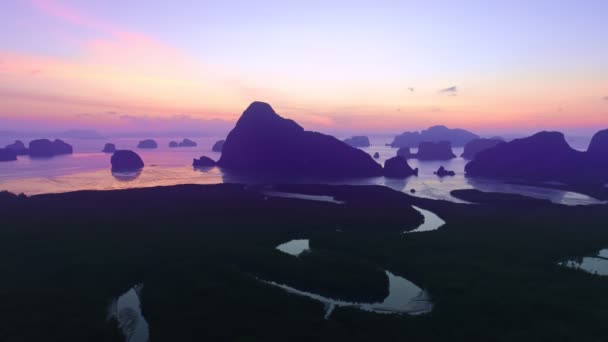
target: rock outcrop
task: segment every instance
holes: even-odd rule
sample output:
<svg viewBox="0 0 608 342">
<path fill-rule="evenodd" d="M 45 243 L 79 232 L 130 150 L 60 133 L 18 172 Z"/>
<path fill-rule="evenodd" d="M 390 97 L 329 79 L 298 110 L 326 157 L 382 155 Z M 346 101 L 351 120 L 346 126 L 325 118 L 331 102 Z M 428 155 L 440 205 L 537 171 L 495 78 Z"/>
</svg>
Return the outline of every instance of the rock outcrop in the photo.
<svg viewBox="0 0 608 342">
<path fill-rule="evenodd" d="M 305 130 L 294 121 L 280 117 L 269 104 L 261 102 L 254 102 L 244 112 L 224 143 L 222 155 L 218 163 L 220 167 L 253 175 L 265 174 L 289 176 L 334 177 L 355 177 L 378 176 L 382 174 L 382 167 L 378 164 L 364 151 L 354 148 L 331 136 Z"/>
<path fill-rule="evenodd" d="M 379 152 L 375 152 L 373 156 L 374 159 L 379 159 L 380 157 Z"/>
<path fill-rule="evenodd" d="M 399 148 L 396 154 L 398 156 L 402 156 L 406 158 L 410 158 L 412 157 L 412 153 L 411 152 L 410 147 L 402 147 L 400 148 Z"/>
<path fill-rule="evenodd" d="M 485 139 L 481 138 L 472 140 L 466 144 L 464 148 L 464 152 L 462 153 L 461 157 L 472 160 L 480 152 L 493 147 L 499 144 L 504 142 L 503 140 L 495 139 Z"/>
<path fill-rule="evenodd" d="M 384 176 L 390 178 L 405 178 L 414 175 L 418 175 L 418 169 L 412 169 L 407 162 L 407 158 L 400 156 L 395 156 L 385 161 L 384 168 Z"/>
<path fill-rule="evenodd" d="M 418 153 L 412 157 L 422 160 L 447 160 L 455 158 L 456 156 L 452 151 L 450 141 L 441 141 L 439 142 L 421 142 L 418 147 Z"/>
<path fill-rule="evenodd" d="M 210 158 L 205 156 L 202 156 L 198 159 L 193 159 L 193 167 L 198 168 L 208 168 L 216 166 L 216 162 Z"/>
<path fill-rule="evenodd" d="M 157 142 L 155 140 L 151 139 L 147 139 L 139 142 L 137 147 L 141 149 L 156 149 L 158 146 Z"/>
<path fill-rule="evenodd" d="M 17 160 L 17 155 L 15 151 L 11 149 L 4 148 L 0 148 L 0 162 L 9 161 L 13 161 Z"/>
<path fill-rule="evenodd" d="M 197 143 L 191 140 L 186 138 L 187 139 L 183 139 L 182 142 L 179 143 L 179 147 L 196 147 L 197 145 Z"/>
<path fill-rule="evenodd" d="M 71 154 L 73 153 L 73 149 L 71 145 L 68 144 L 61 140 L 57 139 L 51 142 L 50 140 L 46 139 L 38 139 L 30 142 L 28 150 L 31 157 L 50 157 L 58 155 Z"/>
<path fill-rule="evenodd" d="M 445 166 L 440 166 L 437 171 L 436 171 L 433 173 L 439 177 L 454 176 L 455 176 L 455 172 L 450 170 L 447 170 L 443 167 Z"/>
<path fill-rule="evenodd" d="M 367 136 L 353 136 L 353 137 L 345 139 L 344 142 L 349 145 L 353 147 L 361 148 L 370 147 L 370 142 Z"/>
<path fill-rule="evenodd" d="M 196 147 L 197 145 L 197 143 L 189 139 L 184 139 L 180 142 L 172 141 L 169 143 L 169 147 L 171 148 L 186 147 Z"/>
<path fill-rule="evenodd" d="M 417 146 L 422 142 L 428 141 L 433 142 L 447 141 L 451 143 L 452 146 L 464 146 L 471 140 L 479 138 L 479 136 L 464 129 L 451 129 L 439 124 L 438 126 L 433 126 L 420 132 L 405 132 L 395 137 L 393 141 L 390 145 L 397 148 L 402 147 L 413 147 Z"/>
<path fill-rule="evenodd" d="M 111 143 L 106 143 L 102 151 L 102 152 L 107 153 L 114 153 L 116 151 L 116 147 L 115 144 Z"/>
<path fill-rule="evenodd" d="M 111 158 L 111 168 L 112 172 L 129 172 L 141 170 L 144 166 L 143 160 L 141 158 L 138 154 L 130 150 L 118 150 L 114 152 Z"/>
<path fill-rule="evenodd" d="M 17 154 L 18 155 L 27 155 L 29 152 L 27 148 L 23 142 L 19 140 L 17 140 L 12 144 L 10 144 L 5 147 L 6 149 L 11 150 Z"/>
<path fill-rule="evenodd" d="M 222 152 L 223 150 L 223 145 L 224 147 L 225 140 L 220 140 L 216 142 L 215 142 L 212 148 L 212 151 L 215 152 Z"/>
</svg>

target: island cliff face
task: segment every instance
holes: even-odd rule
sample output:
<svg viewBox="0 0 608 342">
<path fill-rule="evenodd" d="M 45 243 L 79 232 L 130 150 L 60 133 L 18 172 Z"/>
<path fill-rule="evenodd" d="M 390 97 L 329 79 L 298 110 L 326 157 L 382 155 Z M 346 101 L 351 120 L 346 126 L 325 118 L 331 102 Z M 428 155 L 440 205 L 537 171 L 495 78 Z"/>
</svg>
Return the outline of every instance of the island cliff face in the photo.
<svg viewBox="0 0 608 342">
<path fill-rule="evenodd" d="M 6 148 L 0 148 L 0 162 L 7 161 L 13 161 L 17 160 L 17 155 L 14 150 L 13 150 Z"/>
<path fill-rule="evenodd" d="M 354 136 L 344 140 L 344 142 L 353 147 L 361 148 L 370 147 L 371 145 L 368 137 L 366 136 Z"/>
<path fill-rule="evenodd" d="M 588 154 L 595 157 L 602 158 L 602 156 L 604 160 L 608 160 L 608 129 L 597 132 L 592 138 L 590 144 L 588 148 Z"/>
<path fill-rule="evenodd" d="M 412 169 L 407 162 L 406 158 L 402 156 L 395 156 L 385 161 L 384 169 L 384 173 L 385 177 L 390 178 L 404 178 L 415 175 L 418 176 L 418 169 Z"/>
<path fill-rule="evenodd" d="M 452 146 L 464 146 L 471 140 L 479 138 L 479 136 L 464 129 L 452 129 L 442 125 L 429 127 L 429 128 L 420 132 L 405 132 L 395 137 L 393 141 L 389 146 L 397 148 L 404 147 L 414 147 L 423 142 L 427 141 L 432 142 L 449 141 Z"/>
<path fill-rule="evenodd" d="M 245 111 L 239 119 L 235 127 L 229 134 L 224 144 L 221 157 L 217 164 L 221 167 L 250 174 L 278 174 L 292 176 L 336 177 L 357 177 L 378 176 L 382 175 L 382 167 L 363 151 L 352 147 L 341 141 L 331 136 L 305 130 L 294 121 L 280 117 L 269 104 L 261 102 L 254 102 Z"/>
<path fill-rule="evenodd" d="M 158 146 L 157 142 L 155 140 L 151 139 L 147 139 L 139 142 L 137 147 L 141 149 L 156 149 Z"/>
<path fill-rule="evenodd" d="M 216 162 L 210 158 L 206 156 L 202 156 L 198 159 L 193 159 L 193 167 L 198 168 L 210 168 L 215 166 Z"/>
<path fill-rule="evenodd" d="M 480 152 L 475 159 L 466 165 L 465 170 L 468 176 L 476 176 L 500 178 L 512 178 L 533 181 L 558 181 L 568 183 L 599 183 L 608 181 L 608 130 L 598 132 L 594 137 L 587 152 L 582 152 L 575 150 L 568 145 L 563 134 L 559 132 L 541 132 L 526 138 L 511 141 Z"/>
<path fill-rule="evenodd" d="M 61 140 L 57 139 L 51 142 L 50 140 L 46 139 L 37 139 L 39 140 L 34 140 L 29 143 L 29 155 L 32 157 L 51 157 L 56 155 L 71 154 L 73 153 L 73 149 L 71 145 L 68 144 Z"/>
<path fill-rule="evenodd" d="M 111 158 L 111 168 L 112 172 L 128 172 L 141 170 L 144 166 L 144 162 L 138 154 L 130 150 L 116 150 Z"/>
<path fill-rule="evenodd" d="M 452 151 L 450 141 L 441 141 L 439 142 L 421 142 L 418 147 L 418 152 L 414 157 L 420 160 L 447 160 L 457 157 Z"/>
<path fill-rule="evenodd" d="M 106 143 L 102 151 L 102 152 L 107 153 L 114 153 L 116 151 L 116 147 L 115 144 L 111 143 Z"/>
<path fill-rule="evenodd" d="M 225 142 L 225 140 L 220 140 L 216 142 L 215 142 L 213 146 L 212 147 L 212 151 L 215 152 L 219 152 L 221 153 L 223 149 L 223 146 Z"/>
<path fill-rule="evenodd" d="M 600 182 L 608 182 L 608 129 L 597 132 L 594 136 L 593 136 L 586 154 L 586 158 L 592 173 L 591 177 L 597 177 Z"/>
<path fill-rule="evenodd" d="M 470 160 L 474 159 L 479 152 L 486 150 L 504 142 L 502 139 L 497 139 L 493 138 L 491 139 L 476 139 L 472 140 L 465 145 L 463 154 L 461 156 L 466 159 L 470 159 Z"/>
<path fill-rule="evenodd" d="M 17 140 L 12 144 L 10 144 L 5 147 L 6 149 L 14 151 L 17 155 L 27 155 L 29 152 L 27 148 L 23 142 L 19 140 Z"/>
</svg>

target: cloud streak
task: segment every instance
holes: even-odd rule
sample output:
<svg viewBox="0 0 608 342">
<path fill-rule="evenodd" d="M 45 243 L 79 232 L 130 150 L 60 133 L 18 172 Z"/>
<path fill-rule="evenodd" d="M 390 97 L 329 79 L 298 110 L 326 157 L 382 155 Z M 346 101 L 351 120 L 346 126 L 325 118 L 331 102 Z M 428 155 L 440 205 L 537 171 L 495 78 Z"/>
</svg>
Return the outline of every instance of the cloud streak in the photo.
<svg viewBox="0 0 608 342">
<path fill-rule="evenodd" d="M 456 96 L 458 93 L 458 89 L 456 86 L 453 86 L 439 90 L 439 93 L 442 94 L 450 96 Z"/>
</svg>

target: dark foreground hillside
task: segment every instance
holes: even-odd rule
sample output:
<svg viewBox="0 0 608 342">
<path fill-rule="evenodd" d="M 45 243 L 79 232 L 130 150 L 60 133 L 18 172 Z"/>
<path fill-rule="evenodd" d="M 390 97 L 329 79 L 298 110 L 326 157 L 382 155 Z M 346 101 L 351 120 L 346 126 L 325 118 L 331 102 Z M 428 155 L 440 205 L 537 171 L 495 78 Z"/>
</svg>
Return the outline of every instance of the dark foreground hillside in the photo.
<svg viewBox="0 0 608 342">
<path fill-rule="evenodd" d="M 566 207 L 545 202 L 477 193 L 458 194 L 479 204 L 466 205 L 420 199 L 381 187 L 282 185 L 273 190 L 331 196 L 345 204 L 273 197 L 262 194 L 259 189 L 230 184 L 206 186 L 182 186 L 102 192 L 84 192 L 28 197 L 0 194 L 0 269 L 2 276 L 0 283 L 0 341 L 123 341 L 115 323 L 107 321 L 107 309 L 112 299 L 136 284 L 143 283 L 142 307 L 150 328 L 151 341 L 337 341 L 407 340 L 412 341 L 600 341 L 608 339 L 608 325 L 604 324 L 608 308 L 608 279 L 560 267 L 557 263 L 569 257 L 589 255 L 608 246 L 608 206 Z M 321 303 L 266 285 L 258 279 L 271 280 L 321 294 L 354 301 L 380 301 L 387 293 L 387 280 L 383 268 L 408 279 L 429 292 L 435 305 L 431 314 L 415 316 L 370 313 L 353 308 L 339 308 L 325 321 Z M 422 217 L 411 204 L 433 211 L 448 223 L 436 232 L 402 234 L 420 225 Z M 310 238 L 311 254 L 296 258 L 275 250 L 276 245 L 295 238 Z"/>
</svg>

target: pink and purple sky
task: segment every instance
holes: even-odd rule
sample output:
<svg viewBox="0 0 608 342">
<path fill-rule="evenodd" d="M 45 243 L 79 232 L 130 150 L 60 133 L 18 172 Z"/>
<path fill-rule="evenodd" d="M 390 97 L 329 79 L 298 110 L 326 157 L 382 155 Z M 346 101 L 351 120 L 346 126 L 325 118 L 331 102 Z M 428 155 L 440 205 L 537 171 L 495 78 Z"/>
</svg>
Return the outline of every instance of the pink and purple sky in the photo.
<svg viewBox="0 0 608 342">
<path fill-rule="evenodd" d="M 252 100 L 270 102 L 278 112 L 312 130 L 393 133 L 439 124 L 470 129 L 482 133 L 509 133 L 556 129 L 572 133 L 589 132 L 608 127 L 608 2 L 603 0 L 571 1 L 323 1 L 83 0 L 1 0 L 0 5 L 0 130 L 28 130 L 91 128 L 106 131 L 153 129 L 188 129 L 218 122 L 208 120 L 234 121 Z"/>
</svg>

